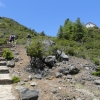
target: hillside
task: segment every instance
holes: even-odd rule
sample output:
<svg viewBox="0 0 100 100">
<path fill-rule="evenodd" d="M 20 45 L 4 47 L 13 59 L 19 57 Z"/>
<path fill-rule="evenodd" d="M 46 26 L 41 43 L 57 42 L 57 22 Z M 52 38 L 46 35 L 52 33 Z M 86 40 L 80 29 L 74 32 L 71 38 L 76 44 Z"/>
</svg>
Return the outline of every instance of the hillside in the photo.
<svg viewBox="0 0 100 100">
<path fill-rule="evenodd" d="M 38 33 L 34 30 L 28 28 L 20 24 L 12 19 L 4 17 L 0 17 L 0 37 L 3 38 L 7 38 L 12 34 L 14 34 L 16 37 L 16 39 L 23 39 L 21 38 L 26 39 L 27 34 L 31 34 L 32 36 L 36 36 Z"/>
<path fill-rule="evenodd" d="M 32 38 L 31 37 L 31 42 L 37 43 L 35 42 L 40 41 L 42 41 L 46 39 L 50 39 L 54 41 L 56 43 L 55 47 L 62 50 L 63 51 L 67 54 L 73 56 L 75 56 L 89 60 L 91 60 L 97 65 L 99 65 L 100 63 L 100 51 L 99 53 L 100 45 L 100 28 L 98 27 L 86 28 L 82 22 L 81 22 L 79 17 L 75 22 L 73 22 L 67 18 L 65 21 L 63 26 L 62 24 L 58 30 L 57 37 L 54 37 L 46 36 L 43 30 L 41 33 L 38 33 L 34 30 L 28 28 L 15 21 L 12 19 L 4 17 L 0 17 L 0 43 L 1 45 L 3 41 L 5 44 L 11 34 L 14 34 L 15 36 L 16 41 L 17 39 L 17 44 L 26 44 L 27 41 L 26 40 L 27 34 L 30 34 Z"/>
<path fill-rule="evenodd" d="M 11 68 L 9 67 L 10 74 L 13 78 L 13 76 L 17 76 L 20 78 L 20 82 L 18 83 L 13 84 L 12 92 L 19 100 L 19 95 L 17 90 L 21 91 L 19 90 L 22 88 L 26 88 L 38 90 L 39 94 L 38 100 L 69 100 L 99 100 L 100 96 L 100 65 L 100 34 L 100 28 L 96 27 L 91 28 L 87 28 L 81 23 L 79 18 L 76 22 L 71 22 L 70 20 L 66 20 L 63 26 L 60 26 L 57 36 L 58 37 L 51 37 L 45 36 L 45 33 L 43 32 L 39 34 L 33 30 L 29 29 L 26 27 L 11 19 L 3 17 L 1 17 L 0 20 L 0 38 L 1 36 L 0 42 L 5 41 L 2 39 L 4 39 L 8 38 L 10 34 L 15 34 L 17 42 L 17 46 L 16 44 L 15 47 L 10 48 L 14 55 L 14 59 L 10 62 L 14 61 L 15 65 L 15 67 Z M 64 51 L 68 56 L 67 62 L 65 59 L 61 60 L 60 57 L 62 54 L 57 55 L 57 50 L 61 50 L 61 54 Z M 57 57 L 56 61 L 54 58 L 53 63 L 47 63 L 46 61 L 46 57 L 48 56 L 52 56 L 52 59 L 55 55 Z M 26 41 L 26 37 L 28 33 L 32 36 L 30 43 Z M 45 41 L 45 47 L 44 49 L 43 41 Z M 64 54 L 63 58 L 66 56 Z M 49 66 L 50 64 L 54 66 Z M 34 59 L 31 58 L 33 57 Z M 9 62 L 8 60 L 7 63 Z M 45 65 L 44 63 L 45 60 Z"/>
</svg>

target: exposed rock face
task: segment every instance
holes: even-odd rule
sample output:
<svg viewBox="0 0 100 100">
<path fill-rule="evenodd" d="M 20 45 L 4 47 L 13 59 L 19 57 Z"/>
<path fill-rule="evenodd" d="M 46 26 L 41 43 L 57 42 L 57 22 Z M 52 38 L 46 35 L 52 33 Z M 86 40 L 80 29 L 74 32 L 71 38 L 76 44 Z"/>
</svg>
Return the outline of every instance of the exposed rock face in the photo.
<svg viewBox="0 0 100 100">
<path fill-rule="evenodd" d="M 49 46 L 51 46 L 55 44 L 56 43 L 49 39 L 48 40 L 44 40 L 43 43 L 43 44 L 48 47 Z"/>
<path fill-rule="evenodd" d="M 35 90 L 30 90 L 27 88 L 23 88 L 25 89 L 21 89 L 20 92 L 21 93 L 20 96 L 21 100 L 38 100 L 39 92 Z"/>
</svg>

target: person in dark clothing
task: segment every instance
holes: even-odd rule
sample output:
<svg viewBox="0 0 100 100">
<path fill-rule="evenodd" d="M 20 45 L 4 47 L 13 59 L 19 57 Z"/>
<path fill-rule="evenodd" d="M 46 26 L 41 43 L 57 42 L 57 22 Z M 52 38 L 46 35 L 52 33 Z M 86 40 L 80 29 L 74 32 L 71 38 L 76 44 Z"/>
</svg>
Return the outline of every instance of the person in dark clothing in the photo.
<svg viewBox="0 0 100 100">
<path fill-rule="evenodd" d="M 12 41 L 13 43 L 15 39 L 15 35 L 12 35 Z"/>
<path fill-rule="evenodd" d="M 30 41 L 31 37 L 29 33 L 27 36 L 27 40 Z"/>
</svg>

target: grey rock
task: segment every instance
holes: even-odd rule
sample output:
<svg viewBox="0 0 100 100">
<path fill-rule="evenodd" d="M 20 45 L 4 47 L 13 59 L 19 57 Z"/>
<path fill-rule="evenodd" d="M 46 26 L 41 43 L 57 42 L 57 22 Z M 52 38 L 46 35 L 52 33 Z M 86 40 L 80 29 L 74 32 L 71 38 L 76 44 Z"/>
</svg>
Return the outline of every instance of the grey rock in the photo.
<svg viewBox="0 0 100 100">
<path fill-rule="evenodd" d="M 56 94 L 57 92 L 56 88 L 55 90 L 54 88 L 52 91 L 53 94 Z"/>
<path fill-rule="evenodd" d="M 52 67 L 53 67 L 56 62 L 56 57 L 51 55 L 49 57 L 48 55 L 45 59 L 45 63 Z"/>
<path fill-rule="evenodd" d="M 89 70 L 89 67 L 85 67 L 86 70 Z"/>
<path fill-rule="evenodd" d="M 76 74 L 80 71 L 79 70 L 76 66 L 70 66 L 69 69 L 69 73 L 72 74 Z"/>
<path fill-rule="evenodd" d="M 57 55 L 58 55 L 63 59 L 61 60 L 68 61 L 69 59 L 69 58 L 63 51 L 59 50 L 56 51 Z"/>
<path fill-rule="evenodd" d="M 58 80 L 58 83 L 62 83 L 62 80 Z"/>
<path fill-rule="evenodd" d="M 22 81 L 21 80 L 20 84 L 23 85 L 26 83 Z"/>
<path fill-rule="evenodd" d="M 15 55 L 19 55 L 19 51 L 17 51 L 16 50 Z"/>
<path fill-rule="evenodd" d="M 31 86 L 36 86 L 38 84 L 35 82 L 30 83 Z"/>
<path fill-rule="evenodd" d="M 38 74 L 34 76 L 36 77 L 34 78 L 38 79 L 42 79 L 42 76 L 39 74 Z"/>
<path fill-rule="evenodd" d="M 62 77 L 62 73 L 56 73 L 56 78 L 58 78 Z"/>
<path fill-rule="evenodd" d="M 13 60 L 9 61 L 7 63 L 8 68 L 9 67 L 14 67 L 15 65 L 15 61 Z"/>
<path fill-rule="evenodd" d="M 15 59 L 14 57 L 15 62 L 18 62 L 19 60 L 19 56 L 15 56 Z"/>
<path fill-rule="evenodd" d="M 40 93 L 36 90 L 30 90 L 27 88 L 23 88 L 25 89 L 21 89 L 20 92 L 20 96 L 21 100 L 38 100 L 39 94 Z"/>
<path fill-rule="evenodd" d="M 100 80 L 96 80 L 95 79 L 94 84 L 99 85 L 100 85 Z"/>
<path fill-rule="evenodd" d="M 83 100 L 80 98 L 76 98 L 76 100 Z"/>
<path fill-rule="evenodd" d="M 43 43 L 45 46 L 46 47 L 50 46 L 55 45 L 55 42 L 51 41 L 53 40 L 47 39 L 49 40 L 44 40 Z"/>
<path fill-rule="evenodd" d="M 28 82 L 28 79 L 24 79 L 24 82 Z"/>
<path fill-rule="evenodd" d="M 72 79 L 72 76 L 71 75 L 67 75 L 67 79 Z"/>
<path fill-rule="evenodd" d="M 54 64 L 57 66 L 60 66 L 60 64 L 58 63 Z"/>
<path fill-rule="evenodd" d="M 65 75 L 67 75 L 69 73 L 69 69 L 64 67 L 63 67 L 59 69 L 59 72 Z"/>
<path fill-rule="evenodd" d="M 32 76 L 30 75 L 28 76 L 29 80 L 32 80 Z"/>
</svg>

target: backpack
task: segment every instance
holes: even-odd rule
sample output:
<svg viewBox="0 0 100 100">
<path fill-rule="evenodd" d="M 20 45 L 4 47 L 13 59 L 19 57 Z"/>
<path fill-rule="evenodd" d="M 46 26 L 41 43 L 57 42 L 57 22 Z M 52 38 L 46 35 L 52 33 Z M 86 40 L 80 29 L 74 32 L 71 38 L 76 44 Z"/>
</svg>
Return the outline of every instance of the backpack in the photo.
<svg viewBox="0 0 100 100">
<path fill-rule="evenodd" d="M 11 37 L 10 35 L 9 40 L 12 40 L 12 36 Z"/>
</svg>

